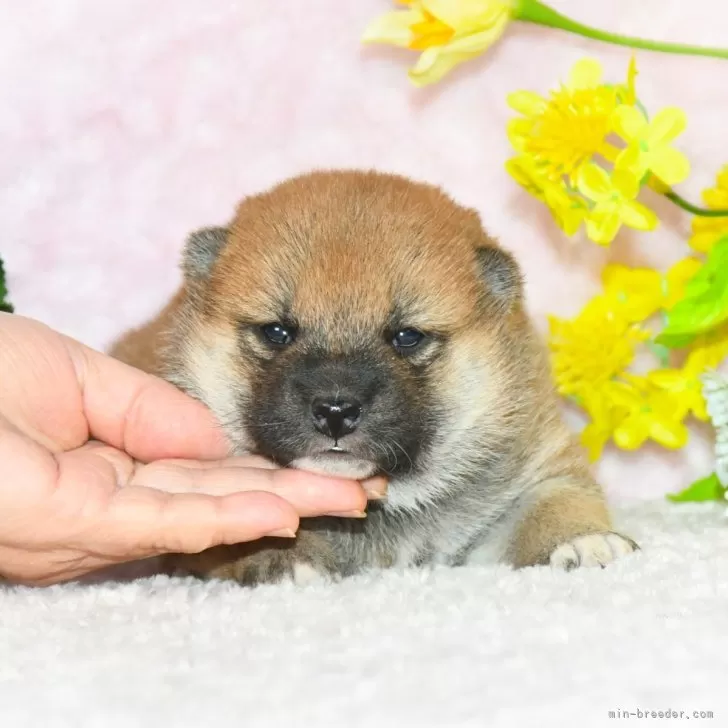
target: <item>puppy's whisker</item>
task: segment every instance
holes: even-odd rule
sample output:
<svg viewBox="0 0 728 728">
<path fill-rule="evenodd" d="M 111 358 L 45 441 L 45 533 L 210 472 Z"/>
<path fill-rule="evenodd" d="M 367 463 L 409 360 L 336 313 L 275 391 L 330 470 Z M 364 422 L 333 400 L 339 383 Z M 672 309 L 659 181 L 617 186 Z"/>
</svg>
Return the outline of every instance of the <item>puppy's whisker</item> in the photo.
<svg viewBox="0 0 728 728">
<path fill-rule="evenodd" d="M 409 454 L 406 450 L 400 443 L 393 439 L 392 440 L 393 445 L 399 448 L 405 456 L 409 462 L 410 468 L 414 468 L 414 464 Z"/>
</svg>

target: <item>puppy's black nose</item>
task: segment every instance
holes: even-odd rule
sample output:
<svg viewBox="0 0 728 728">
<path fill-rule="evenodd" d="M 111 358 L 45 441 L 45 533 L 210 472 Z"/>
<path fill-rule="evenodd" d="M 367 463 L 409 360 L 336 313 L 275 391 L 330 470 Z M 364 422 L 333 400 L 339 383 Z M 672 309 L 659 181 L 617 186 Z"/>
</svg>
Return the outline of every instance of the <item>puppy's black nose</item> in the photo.
<svg viewBox="0 0 728 728">
<path fill-rule="evenodd" d="M 361 404 L 356 401 L 345 401 L 321 399 L 317 398 L 312 403 L 311 409 L 315 426 L 318 431 L 337 441 L 346 435 L 354 431 L 358 425 L 361 418 Z"/>
</svg>

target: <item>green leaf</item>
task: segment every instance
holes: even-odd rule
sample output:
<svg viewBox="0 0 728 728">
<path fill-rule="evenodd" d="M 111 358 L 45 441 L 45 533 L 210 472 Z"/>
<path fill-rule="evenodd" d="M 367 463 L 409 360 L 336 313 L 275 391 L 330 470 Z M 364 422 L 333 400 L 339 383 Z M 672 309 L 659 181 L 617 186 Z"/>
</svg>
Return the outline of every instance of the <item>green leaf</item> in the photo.
<svg viewBox="0 0 728 728">
<path fill-rule="evenodd" d="M 5 280 L 5 273 L 2 260 L 0 257 L 0 312 L 12 313 L 14 309 L 7 299 L 7 290 Z"/>
<path fill-rule="evenodd" d="M 667 497 L 671 502 L 699 502 L 715 500 L 723 500 L 725 495 L 726 490 L 721 484 L 716 474 L 712 474 L 696 481 L 684 490 L 676 494 L 668 494 Z"/>
<path fill-rule="evenodd" d="M 698 336 L 709 332 L 728 320 L 728 236 L 724 236 L 713 247 L 704 265 L 686 285 L 684 298 L 666 313 L 667 324 L 654 341 L 671 349 L 686 347 Z"/>
</svg>

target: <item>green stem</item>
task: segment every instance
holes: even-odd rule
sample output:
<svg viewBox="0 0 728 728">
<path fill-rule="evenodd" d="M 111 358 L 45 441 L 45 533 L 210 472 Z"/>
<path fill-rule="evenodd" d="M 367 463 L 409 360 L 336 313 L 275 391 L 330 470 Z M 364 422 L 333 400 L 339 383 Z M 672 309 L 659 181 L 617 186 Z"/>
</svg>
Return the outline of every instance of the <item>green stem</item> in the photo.
<svg viewBox="0 0 728 728">
<path fill-rule="evenodd" d="M 694 215 L 704 217 L 728 217 L 728 209 L 709 209 L 697 207 L 683 198 L 672 190 L 661 193 L 679 207 L 688 212 Z"/>
<path fill-rule="evenodd" d="M 686 55 L 704 56 L 728 59 L 728 49 L 698 47 L 676 43 L 652 41 L 634 37 L 625 36 L 595 29 L 572 20 L 549 7 L 538 0 L 515 0 L 513 17 L 523 21 L 559 29 L 589 38 L 617 45 L 641 49 Z"/>
</svg>

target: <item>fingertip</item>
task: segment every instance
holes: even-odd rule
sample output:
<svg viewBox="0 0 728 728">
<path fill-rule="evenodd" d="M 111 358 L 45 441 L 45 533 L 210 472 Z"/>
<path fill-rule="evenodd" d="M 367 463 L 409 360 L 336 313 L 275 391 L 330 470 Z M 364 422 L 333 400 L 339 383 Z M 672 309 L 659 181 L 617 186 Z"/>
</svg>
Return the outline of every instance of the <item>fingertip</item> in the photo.
<svg viewBox="0 0 728 728">
<path fill-rule="evenodd" d="M 359 481 L 329 475 L 325 475 L 296 469 L 284 469 L 273 473 L 273 478 L 286 483 L 288 487 L 312 490 L 324 497 L 335 496 L 336 502 L 342 504 L 340 510 L 365 510 L 368 500 L 367 493 Z"/>
<path fill-rule="evenodd" d="M 368 498 L 372 500 L 380 500 L 386 498 L 388 487 L 388 479 L 383 476 L 376 476 L 363 481 L 361 484 L 367 494 Z"/>
</svg>

